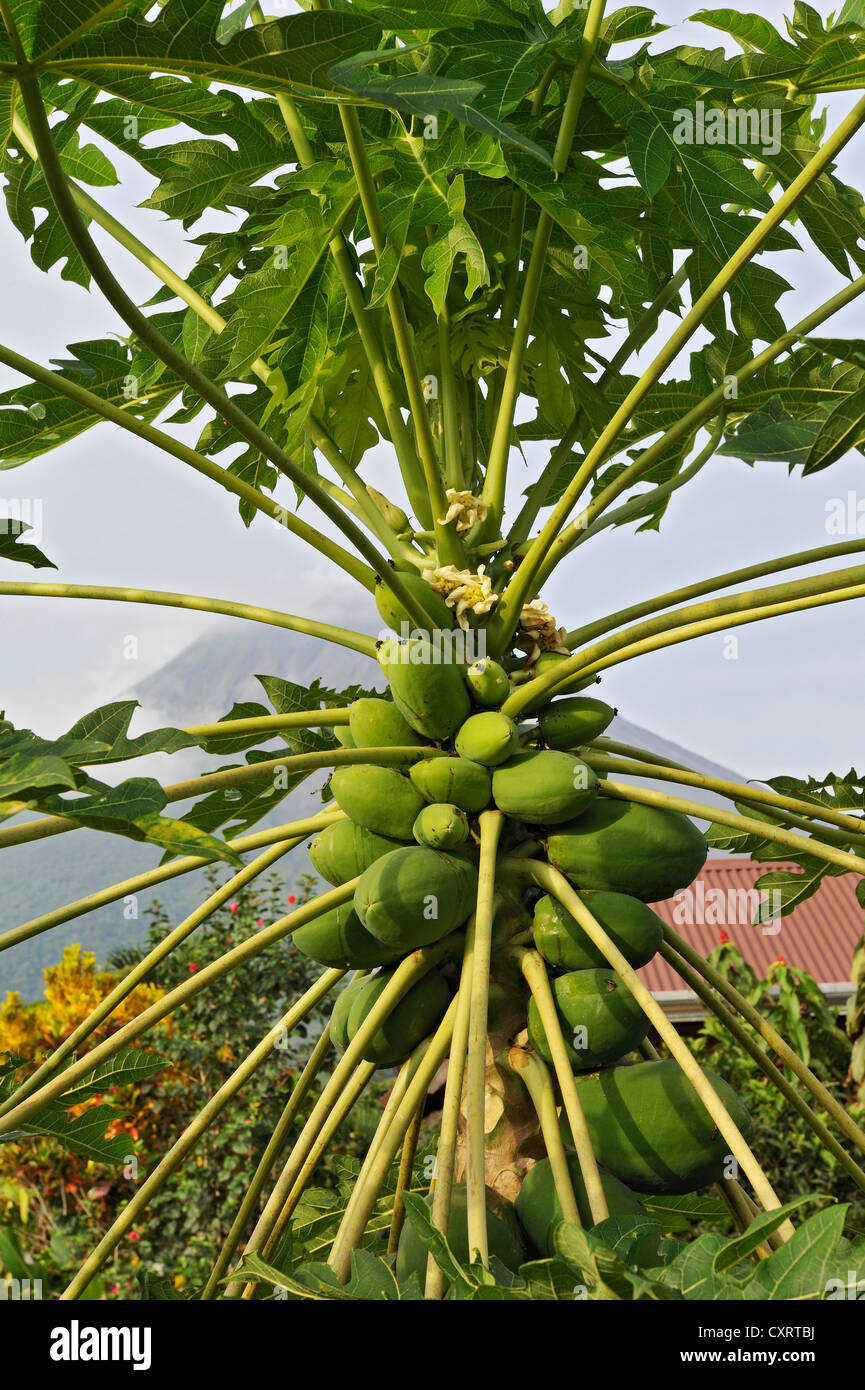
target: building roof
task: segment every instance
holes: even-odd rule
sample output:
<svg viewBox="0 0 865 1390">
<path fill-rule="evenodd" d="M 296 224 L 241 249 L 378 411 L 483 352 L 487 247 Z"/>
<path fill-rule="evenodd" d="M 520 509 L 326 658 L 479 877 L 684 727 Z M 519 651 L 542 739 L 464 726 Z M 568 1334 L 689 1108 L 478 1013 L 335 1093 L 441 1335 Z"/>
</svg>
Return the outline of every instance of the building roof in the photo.
<svg viewBox="0 0 865 1390">
<path fill-rule="evenodd" d="M 790 966 L 802 968 L 813 976 L 831 1003 L 843 1003 L 853 990 L 849 979 L 852 957 L 863 931 L 863 912 L 854 895 L 859 875 L 846 874 L 824 878 L 816 894 L 798 905 L 790 915 L 755 926 L 751 925 L 758 901 L 755 881 L 771 870 L 802 871 L 791 862 L 756 863 L 745 856 L 708 859 L 696 880 L 683 895 L 652 905 L 657 913 L 704 956 L 717 946 L 722 929 L 761 979 L 772 962 L 782 955 Z M 702 1007 L 671 966 L 659 954 L 637 973 L 667 1011 L 684 1021 L 702 1016 Z"/>
</svg>

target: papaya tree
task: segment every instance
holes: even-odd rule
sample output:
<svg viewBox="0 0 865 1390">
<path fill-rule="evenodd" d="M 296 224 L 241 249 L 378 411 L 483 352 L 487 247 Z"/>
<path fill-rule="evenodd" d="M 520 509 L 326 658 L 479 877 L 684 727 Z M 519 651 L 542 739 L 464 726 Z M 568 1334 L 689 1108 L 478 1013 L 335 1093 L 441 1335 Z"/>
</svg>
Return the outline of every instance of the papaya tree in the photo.
<svg viewBox="0 0 865 1390">
<path fill-rule="evenodd" d="M 825 335 L 865 288 L 864 203 L 837 175 L 836 160 L 865 122 L 865 9 L 857 0 L 827 20 L 797 2 L 784 30 L 750 13 L 704 10 L 693 45 L 669 46 L 662 15 L 569 0 L 547 13 L 536 0 L 313 0 L 309 8 L 269 15 L 256 0 L 0 0 L 6 210 L 41 268 L 101 293 L 129 331 L 116 338 L 74 344 L 53 369 L 0 345 L 0 360 L 20 381 L 2 396 L 3 467 L 21 466 L 105 421 L 193 470 L 235 499 L 252 545 L 257 528 L 273 522 L 376 600 L 381 638 L 232 599 L 61 582 L 3 581 L 0 595 L 137 602 L 269 623 L 309 637 L 310 682 L 264 681 L 268 704 L 237 705 L 216 723 L 130 733 L 134 702 L 116 702 L 82 716 L 61 738 L 0 724 L 0 849 L 87 827 L 160 846 L 160 867 L 65 904 L 0 936 L 4 950 L 124 895 L 217 861 L 232 876 L 135 963 L 110 995 L 34 1069 L 10 1056 L 2 1076 L 0 1138 L 58 1129 L 58 1113 L 123 1078 L 142 1038 L 218 981 L 288 937 L 321 968 L 178 1135 L 61 1296 L 76 1299 L 276 1048 L 328 996 L 331 1023 L 310 1050 L 197 1298 L 819 1298 L 856 1254 L 835 1202 L 812 1214 L 784 1202 L 752 1148 L 747 1110 L 723 1078 L 700 1064 L 636 971 L 659 951 L 850 1178 L 865 1191 L 865 1133 L 778 1029 L 649 906 L 688 886 L 714 846 L 798 867 L 771 877 L 777 916 L 815 891 L 826 874 L 865 872 L 863 785 L 857 774 L 741 784 L 704 775 L 607 735 L 617 666 L 711 633 L 865 597 L 860 537 L 702 577 L 572 628 L 542 597 L 550 579 L 605 530 L 657 530 L 673 495 L 720 452 L 748 462 L 779 459 L 810 475 L 865 442 L 862 341 Z M 312 864 L 329 886 L 227 950 L 94 1045 L 93 1034 L 158 964 L 214 911 L 312 836 Z M 186 280 L 106 209 L 90 190 L 113 179 L 113 147 L 157 181 L 147 204 L 188 229 L 201 220 L 200 257 Z M 375 1137 L 363 1162 L 344 1165 L 335 1191 L 311 1185 L 322 1157 L 378 1069 L 396 1071 Z M 789 285 L 767 261 L 806 244 L 838 287 L 803 319 L 788 325 L 777 304 Z M 690 1218 L 736 1224 L 729 1251 L 695 1284 L 681 1278 Z M 368 690 L 326 691 L 314 677 L 320 643 L 336 643 L 368 659 Z M 218 770 L 166 784 L 135 774 L 134 759 L 196 748 L 227 760 Z M 308 819 L 254 828 L 302 780 L 330 771 L 322 809 Z M 37 568 L 53 564 L 20 525 L 0 537 L 0 557 Z M 153 296 L 142 308 L 117 277 L 122 250 L 152 276 Z M 447 1064 L 432 1139 L 420 1141 L 426 1098 Z M 832 93 L 848 112 L 830 129 L 819 99 Z M 294 1123 L 323 1070 L 330 1074 L 302 1128 Z M 528 462 L 529 485 L 520 497 L 513 463 Z M 100 770 L 132 764 L 118 783 Z"/>
</svg>

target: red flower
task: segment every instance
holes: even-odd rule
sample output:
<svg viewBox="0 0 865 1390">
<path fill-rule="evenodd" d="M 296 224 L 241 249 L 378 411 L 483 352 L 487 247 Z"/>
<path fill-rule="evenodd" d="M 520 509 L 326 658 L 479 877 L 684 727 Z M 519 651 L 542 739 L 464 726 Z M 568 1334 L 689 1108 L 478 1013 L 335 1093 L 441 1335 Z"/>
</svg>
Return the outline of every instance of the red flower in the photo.
<svg viewBox="0 0 865 1390">
<path fill-rule="evenodd" d="M 256 925 L 260 927 L 264 925 L 264 919 L 260 917 L 256 919 Z"/>
<path fill-rule="evenodd" d="M 776 959 L 775 963 L 779 965 L 787 965 L 787 960 L 783 955 L 779 955 Z"/>
<path fill-rule="evenodd" d="M 718 944 L 721 945 L 729 943 L 731 939 L 726 930 L 722 929 L 719 933 L 718 938 Z"/>
<path fill-rule="evenodd" d="M 128 1237 L 130 1241 L 139 1241 L 141 1238 L 141 1234 L 133 1230 L 131 1230 Z"/>
<path fill-rule="evenodd" d="M 192 973 L 196 972 L 198 968 L 197 964 L 191 963 L 189 966 L 189 972 Z"/>
<path fill-rule="evenodd" d="M 235 914 L 239 909 L 239 903 L 235 901 L 229 905 L 229 909 L 232 914 Z"/>
<path fill-rule="evenodd" d="M 294 894 L 288 895 L 287 900 L 289 904 L 294 904 L 296 900 L 296 896 Z"/>
</svg>

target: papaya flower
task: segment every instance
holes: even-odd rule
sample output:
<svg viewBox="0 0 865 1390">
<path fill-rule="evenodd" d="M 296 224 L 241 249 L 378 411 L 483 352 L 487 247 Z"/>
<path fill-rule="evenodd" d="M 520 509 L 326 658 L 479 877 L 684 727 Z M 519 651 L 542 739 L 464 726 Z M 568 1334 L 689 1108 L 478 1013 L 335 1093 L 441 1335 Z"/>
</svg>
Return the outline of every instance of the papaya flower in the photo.
<svg viewBox="0 0 865 1390">
<path fill-rule="evenodd" d="M 564 644 L 566 629 L 557 625 L 546 604 L 542 600 L 536 599 L 523 606 L 520 614 L 518 635 L 514 638 L 514 644 L 529 653 L 529 663 L 534 662 L 543 651 L 555 651 L 570 655 L 570 651 Z"/>
<path fill-rule="evenodd" d="M 467 610 L 479 615 L 489 612 L 498 599 L 498 595 L 493 592 L 491 581 L 485 573 L 486 565 L 480 565 L 476 573 L 469 570 L 459 570 L 452 564 L 423 572 L 423 577 L 430 586 L 443 596 L 448 607 L 455 610 L 458 622 L 464 630 L 468 630 Z"/>
<path fill-rule="evenodd" d="M 482 499 L 473 495 L 471 491 L 449 488 L 445 491 L 448 507 L 445 517 L 438 519 L 439 524 L 445 525 L 455 521 L 457 533 L 471 530 L 475 524 L 483 522 L 487 514 L 487 508 Z"/>
</svg>

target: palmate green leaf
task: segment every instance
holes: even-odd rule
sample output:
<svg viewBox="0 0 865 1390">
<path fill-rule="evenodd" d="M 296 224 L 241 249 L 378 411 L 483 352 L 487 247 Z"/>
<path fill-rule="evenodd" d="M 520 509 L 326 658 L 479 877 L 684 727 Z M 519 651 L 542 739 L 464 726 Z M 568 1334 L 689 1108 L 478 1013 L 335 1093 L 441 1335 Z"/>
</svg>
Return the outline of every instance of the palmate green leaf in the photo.
<svg viewBox="0 0 865 1390">
<path fill-rule="evenodd" d="M 103 1094 L 112 1086 L 121 1086 L 134 1084 L 146 1078 L 168 1064 L 165 1058 L 153 1052 L 133 1047 L 124 1047 L 63 1093 L 61 1100 L 63 1106 L 70 1107 L 94 1096 Z"/>
<path fill-rule="evenodd" d="M 833 1205 L 809 1217 L 786 1243 L 759 1264 L 744 1286 L 744 1296 L 749 1299 L 796 1301 L 820 1301 L 825 1298 L 827 1281 L 836 1272 L 838 1248 L 842 1239 L 848 1204 Z"/>
<path fill-rule="evenodd" d="M 783 870 L 773 870 L 760 876 L 755 882 L 754 887 L 763 897 L 754 921 L 754 925 L 788 915 L 800 904 L 816 894 L 826 876 L 835 876 L 845 873 L 844 869 L 812 856 L 803 854 L 795 856 L 795 861 L 800 867 L 799 871 Z"/>
<path fill-rule="evenodd" d="M 330 244 L 357 200 L 357 187 L 351 172 L 342 166 L 323 175 L 321 168 L 308 171 L 302 180 L 293 178 L 287 184 L 287 206 L 278 218 L 259 233 L 260 244 L 268 248 L 268 258 L 260 268 L 246 274 L 238 286 L 219 306 L 228 323 L 222 333 L 212 338 L 202 364 L 206 371 L 211 364 L 219 364 L 221 373 L 236 378 L 243 375 L 255 359 L 265 351 L 311 281 Z"/>
<path fill-rule="evenodd" d="M 28 383 L 0 392 L 0 470 L 16 467 L 69 441 L 101 421 L 102 416 L 38 383 Z M 74 354 L 74 360 L 55 367 L 59 374 L 76 382 L 115 406 L 126 409 L 138 418 L 148 420 L 154 418 L 177 392 L 178 384 L 170 379 L 149 389 L 143 399 L 131 374 L 132 358 L 127 347 L 113 340 L 92 340 L 68 345 L 67 351 Z"/>
<path fill-rule="evenodd" d="M 100 707 L 77 720 L 62 738 L 81 742 L 82 748 L 76 752 L 77 761 L 88 765 L 105 764 L 158 753 L 173 753 L 198 744 L 199 740 L 178 729 L 167 727 L 150 731 L 132 739 L 127 735 L 132 716 L 140 705 L 137 700 L 115 701 Z"/>
<path fill-rule="evenodd" d="M 377 72 L 381 63 L 404 58 L 405 48 L 360 53 L 333 66 L 329 74 L 338 85 L 368 100 L 409 115 L 424 118 L 445 111 L 458 121 L 513 147 L 518 147 L 541 164 L 552 168 L 552 159 L 547 151 L 512 126 L 502 123 L 479 108 L 474 100 L 482 93 L 482 84 L 466 79 L 453 79 L 429 73 L 408 72 L 391 77 Z"/>
<path fill-rule="evenodd" d="M 88 1107 L 80 1116 L 69 1116 L 63 1102 L 49 1102 L 38 1111 L 38 1121 L 17 1131 L 11 1131 L 0 1136 L 0 1143 L 20 1143 L 34 1137 L 48 1137 L 54 1139 L 71 1152 L 92 1161 L 119 1170 L 130 1153 L 134 1143 L 129 1135 L 118 1134 L 109 1140 L 105 1137 L 108 1126 L 119 1118 L 119 1112 L 113 1107 L 104 1103 Z"/>
<path fill-rule="evenodd" d="M 151 71 L 216 81 L 263 92 L 282 92 L 314 100 L 340 100 L 340 93 L 327 72 L 333 65 L 378 41 L 382 29 L 377 19 L 348 11 L 320 11 L 273 19 L 264 25 L 246 27 L 226 43 L 219 43 L 217 36 L 224 0 L 170 0 L 151 23 L 124 17 L 89 34 L 40 67 L 76 78 L 102 87 L 104 75 L 113 83 L 120 76 Z"/>
<path fill-rule="evenodd" d="M 813 441 L 804 463 L 803 476 L 822 470 L 843 457 L 852 449 L 861 449 L 865 440 L 865 386 L 838 403 L 823 424 Z"/>
<path fill-rule="evenodd" d="M 289 774 L 285 780 L 285 786 L 275 787 L 272 771 L 261 779 L 254 779 L 236 788 L 210 793 L 203 797 L 175 823 L 181 826 L 189 826 L 209 834 L 223 827 L 230 828 L 232 837 L 246 833 L 279 804 L 311 774 L 304 772 Z M 236 768 L 239 764 L 230 764 L 220 770 Z M 262 757 L 269 758 L 270 754 L 264 753 Z"/>
<path fill-rule="evenodd" d="M 766 53 L 788 57 L 796 53 L 796 49 L 786 41 L 769 21 L 760 15 L 728 9 L 705 9 L 689 17 L 692 21 L 720 29 L 740 41 L 749 49 L 754 48 Z"/>
<path fill-rule="evenodd" d="M 13 798 L 28 797 L 59 788 L 73 788 L 77 785 L 74 773 L 61 757 L 18 752 L 0 762 L 0 799 L 7 800 Z"/>
<path fill-rule="evenodd" d="M 713 1262 L 714 1273 L 720 1275 L 732 1268 L 749 1255 L 769 1236 L 779 1229 L 791 1213 L 806 1204 L 816 1200 L 815 1195 L 809 1194 L 797 1198 L 769 1211 L 759 1212 L 743 1234 L 728 1241 L 715 1254 Z"/>
<path fill-rule="evenodd" d="M 285 131 L 283 119 L 276 103 L 271 100 L 244 100 L 235 92 L 224 95 L 231 101 L 230 114 L 223 117 L 223 133 L 230 136 L 232 144 L 216 139 L 181 141 L 153 148 L 140 147 L 135 154 L 144 169 L 159 180 L 157 188 L 141 205 L 164 213 L 187 227 L 207 210 L 225 211 L 232 187 L 251 185 L 286 162 Z"/>
<path fill-rule="evenodd" d="M 483 23 L 523 30 L 526 20 L 526 9 L 521 5 L 508 5 L 498 0 L 443 0 L 440 5 L 429 0 L 357 0 L 352 8 L 373 14 L 386 28 L 401 31 L 427 30 L 433 32 L 444 30 L 450 31 L 466 24 Z"/>
<path fill-rule="evenodd" d="M 793 466 L 806 463 L 815 441 L 821 432 L 820 422 L 815 420 L 793 420 L 776 397 L 765 406 L 749 415 L 732 434 L 728 433 L 723 444 L 718 447 L 717 453 L 741 459 L 746 462 L 767 461 L 784 461 Z"/>
<path fill-rule="evenodd" d="M 276 713 L 287 714 L 321 709 L 323 694 L 317 681 L 308 688 L 280 677 L 257 674 L 255 678 L 262 686 Z M 290 728 L 282 731 L 281 736 L 295 754 L 324 750 L 335 746 L 332 734 L 326 736 L 312 729 Z"/>
<path fill-rule="evenodd" d="M 34 568 L 58 568 L 38 547 L 21 539 L 25 534 L 33 529 L 29 525 L 13 521 L 0 517 L 0 561 L 11 561 L 27 564 Z"/>
<path fill-rule="evenodd" d="M 27 57 L 32 60 L 60 51 L 89 30 L 125 10 L 134 12 L 143 8 L 140 0 L 82 0 L 9 0 L 8 9 Z"/>
</svg>

